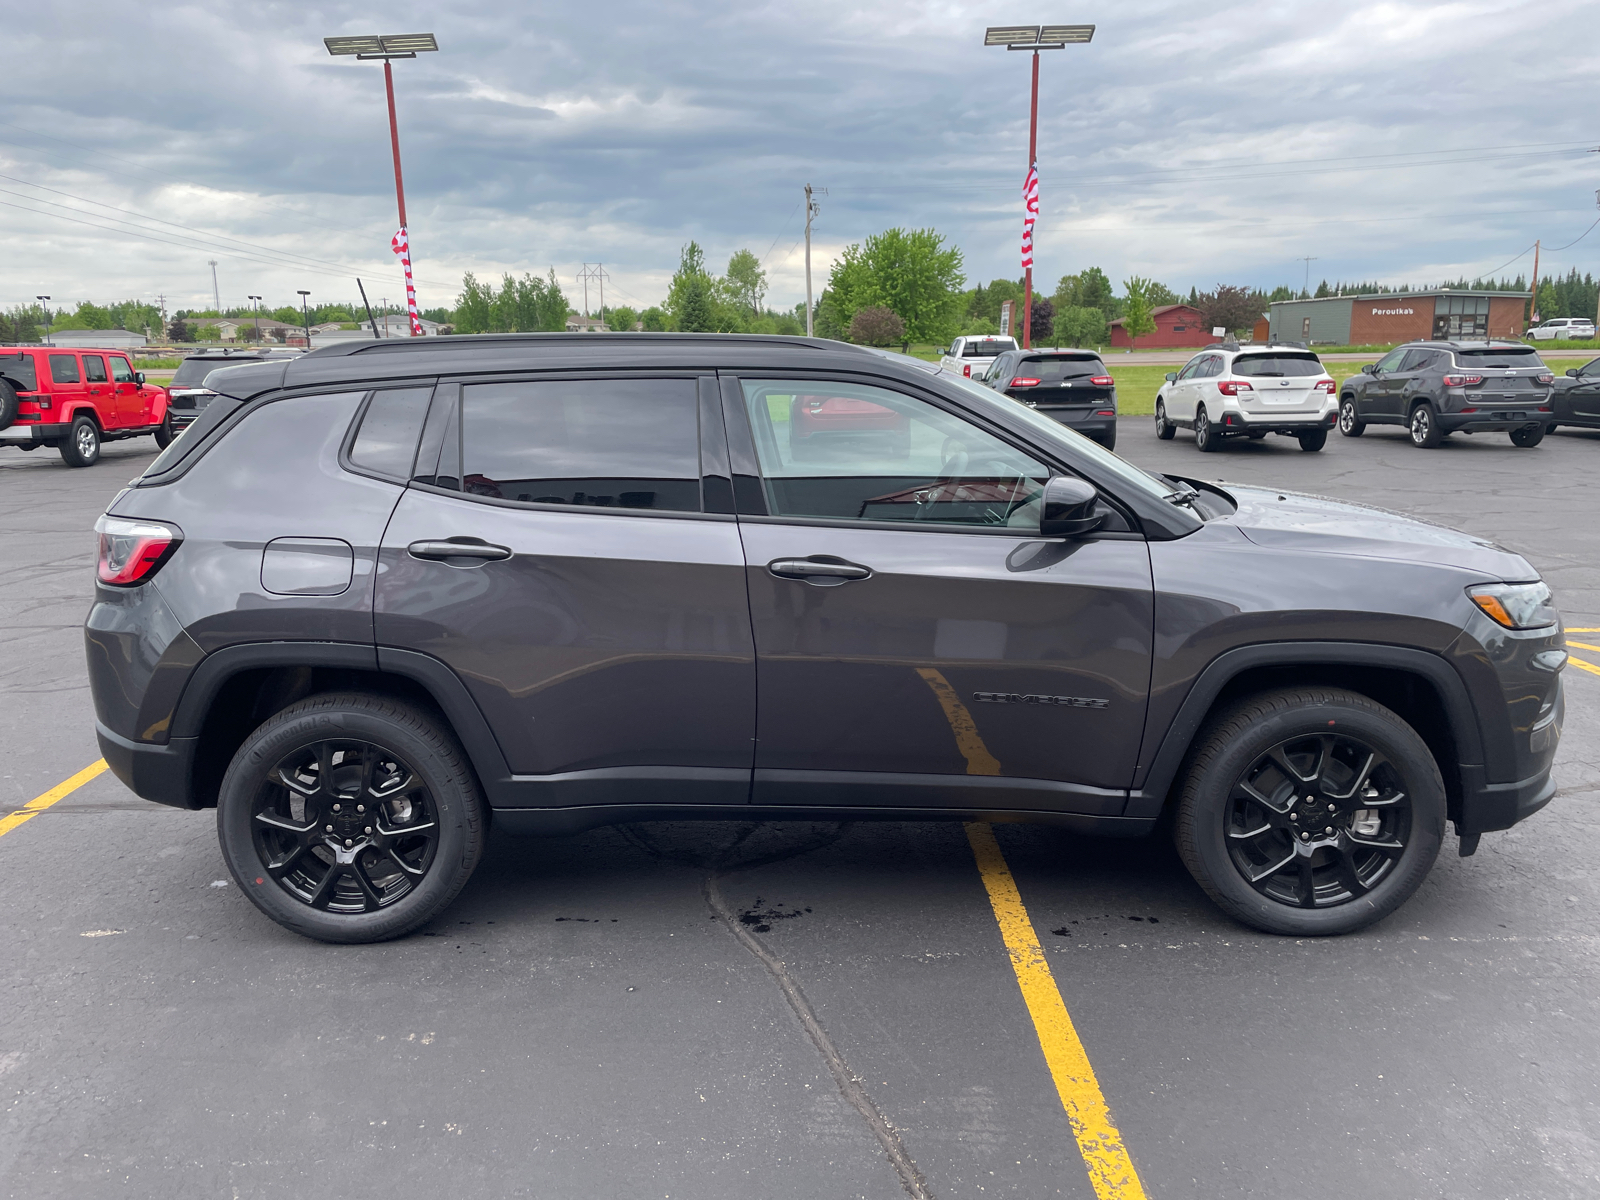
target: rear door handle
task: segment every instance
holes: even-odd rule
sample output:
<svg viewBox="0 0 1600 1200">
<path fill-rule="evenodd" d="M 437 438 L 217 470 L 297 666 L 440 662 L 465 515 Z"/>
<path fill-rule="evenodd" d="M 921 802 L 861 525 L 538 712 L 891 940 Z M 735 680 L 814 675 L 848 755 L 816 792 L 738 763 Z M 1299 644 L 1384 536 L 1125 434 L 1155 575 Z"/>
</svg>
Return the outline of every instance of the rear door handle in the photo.
<svg viewBox="0 0 1600 1200">
<path fill-rule="evenodd" d="M 512 557 L 513 551 L 506 547 L 485 543 L 479 539 L 438 541 L 426 540 L 412 542 L 407 548 L 407 552 L 414 558 L 439 561 L 452 559 L 503 560 Z"/>
<path fill-rule="evenodd" d="M 781 559 L 770 562 L 767 568 L 770 573 L 777 577 L 829 584 L 871 578 L 872 572 L 869 568 L 830 557 L 815 556 L 803 559 Z"/>
</svg>

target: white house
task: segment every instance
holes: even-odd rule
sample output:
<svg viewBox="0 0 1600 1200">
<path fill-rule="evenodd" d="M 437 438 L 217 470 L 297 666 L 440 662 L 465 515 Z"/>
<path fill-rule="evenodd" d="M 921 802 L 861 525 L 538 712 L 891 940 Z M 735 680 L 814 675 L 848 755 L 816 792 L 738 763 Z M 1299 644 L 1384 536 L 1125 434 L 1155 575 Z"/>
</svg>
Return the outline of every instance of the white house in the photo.
<svg viewBox="0 0 1600 1200">
<path fill-rule="evenodd" d="M 124 329 L 92 330 L 75 329 L 52 332 L 44 339 L 54 346 L 123 349 L 148 345 L 148 338 L 142 333 L 135 333 Z"/>
</svg>

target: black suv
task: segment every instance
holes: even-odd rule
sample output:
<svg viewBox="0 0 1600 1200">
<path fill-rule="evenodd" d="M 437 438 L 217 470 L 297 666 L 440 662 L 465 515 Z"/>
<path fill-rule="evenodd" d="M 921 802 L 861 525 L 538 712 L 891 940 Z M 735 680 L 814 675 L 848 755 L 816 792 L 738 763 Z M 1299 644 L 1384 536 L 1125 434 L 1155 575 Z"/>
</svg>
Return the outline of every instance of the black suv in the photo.
<svg viewBox="0 0 1600 1200">
<path fill-rule="evenodd" d="M 982 381 L 994 389 L 1095 440 L 1110 450 L 1116 444 L 1116 386 L 1099 355 L 1093 351 L 1059 350 L 1014 350 L 999 354 Z"/>
<path fill-rule="evenodd" d="M 173 433 L 180 432 L 193 422 L 215 394 L 204 384 L 211 371 L 225 367 L 280 358 L 298 357 L 303 351 L 297 349 L 236 351 L 229 348 L 205 351 L 185 356 L 168 385 L 170 424 Z"/>
<path fill-rule="evenodd" d="M 1428 341 L 1402 345 L 1341 384 L 1338 426 L 1343 435 L 1358 438 L 1369 424 L 1406 425 L 1414 446 L 1436 448 L 1450 433 L 1506 432 L 1518 447 L 1534 447 L 1543 439 L 1550 418 L 1553 375 L 1533 347 L 1517 342 Z"/>
<path fill-rule="evenodd" d="M 85 632 L 99 743 L 113 771 L 142 797 L 182 808 L 215 807 L 224 857 L 244 893 L 271 918 L 310 937 L 353 943 L 397 936 L 434 917 L 466 884 L 492 824 L 504 833 L 565 833 L 602 824 L 660 818 L 1049 820 L 1081 833 L 1141 837 L 1168 823 L 1189 870 L 1226 912 L 1261 929 L 1299 935 L 1345 932 L 1385 916 L 1419 886 L 1454 820 L 1462 854 L 1546 804 L 1563 713 L 1564 636 L 1548 588 L 1523 558 L 1478 539 L 1354 504 L 1153 476 L 1030 409 L 926 363 L 833 342 L 749 335 L 500 335 L 362 342 L 212 373 L 215 400 L 100 518 L 99 577 Z M 829 424 L 798 456 L 790 433 L 816 412 Z"/>
</svg>

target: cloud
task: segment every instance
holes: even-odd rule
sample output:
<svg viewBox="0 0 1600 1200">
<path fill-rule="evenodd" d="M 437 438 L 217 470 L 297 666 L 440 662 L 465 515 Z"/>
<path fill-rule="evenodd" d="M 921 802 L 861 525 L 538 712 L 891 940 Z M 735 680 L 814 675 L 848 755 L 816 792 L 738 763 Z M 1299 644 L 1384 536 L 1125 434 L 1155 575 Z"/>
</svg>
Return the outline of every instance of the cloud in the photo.
<svg viewBox="0 0 1600 1200">
<path fill-rule="evenodd" d="M 892 225 L 933 226 L 963 248 L 972 280 L 1017 275 L 1021 181 L 1026 165 L 1029 56 L 982 47 L 989 7 L 962 3 L 614 3 L 601 11 L 555 4 L 389 5 L 376 27 L 368 5 L 158 8 L 91 0 L 71 7 L 19 6 L 10 16 L 0 146 L 0 211 L 8 251 L 0 265 L 0 302 L 166 296 L 170 308 L 209 304 L 212 257 L 228 304 L 253 291 L 283 303 L 301 286 L 326 299 L 354 298 L 357 274 L 373 295 L 401 295 L 398 266 L 388 247 L 396 218 L 381 67 L 327 57 L 324 35 L 432 29 L 442 51 L 394 64 L 410 226 L 423 304 L 452 304 L 462 274 L 555 270 L 568 289 L 583 262 L 605 262 L 615 297 L 637 306 L 660 301 L 683 242 L 698 239 L 716 266 L 742 246 L 765 258 L 775 305 L 803 295 L 801 185 L 825 187 L 813 256 L 815 278 L 843 245 Z M 1206 7 L 1134 1 L 1109 9 L 1091 44 L 1041 55 L 1039 150 L 1044 209 L 1036 239 L 1041 282 L 1098 263 L 1116 279 L 1146 273 L 1174 287 L 1299 282 L 1308 254 L 1316 277 L 1418 282 L 1491 269 L 1535 241 L 1568 242 L 1595 218 L 1586 70 L 1559 49 L 1593 42 L 1600 11 L 1584 3 L 1223 3 Z M 1590 268 L 1589 241 L 1549 264 Z"/>
</svg>

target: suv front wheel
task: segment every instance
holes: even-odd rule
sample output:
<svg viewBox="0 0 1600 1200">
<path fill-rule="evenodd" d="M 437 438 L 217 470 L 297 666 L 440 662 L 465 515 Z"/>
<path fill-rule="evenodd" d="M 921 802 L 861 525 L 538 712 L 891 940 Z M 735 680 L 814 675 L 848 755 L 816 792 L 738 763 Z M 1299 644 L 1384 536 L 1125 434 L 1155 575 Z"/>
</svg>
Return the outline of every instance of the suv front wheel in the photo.
<svg viewBox="0 0 1600 1200">
<path fill-rule="evenodd" d="M 1354 399 L 1347 397 L 1342 401 L 1339 413 L 1338 426 L 1342 435 L 1349 437 L 1360 437 L 1365 430 L 1367 424 L 1360 419 Z"/>
<path fill-rule="evenodd" d="M 1193 425 L 1196 448 L 1203 452 L 1212 452 L 1220 450 L 1221 436 L 1215 432 L 1204 405 L 1197 406 Z"/>
<path fill-rule="evenodd" d="M 1435 861 L 1444 833 L 1446 802 L 1443 782 L 1431 753 L 1416 732 L 1395 713 L 1364 696 L 1340 689 L 1318 687 L 1269 692 L 1244 700 L 1216 718 L 1200 737 L 1183 789 L 1174 832 L 1178 851 L 1197 882 L 1229 916 L 1264 931 L 1299 936 L 1340 934 L 1360 929 L 1392 913 L 1415 892 Z"/>
<path fill-rule="evenodd" d="M 433 919 L 456 898 L 480 859 L 485 839 L 484 808 L 476 780 L 457 742 L 433 718 L 406 704 L 364 693 L 317 695 L 290 706 L 255 729 L 236 753 L 221 784 L 217 819 L 222 852 L 235 881 L 259 910 L 293 932 L 331 943 L 365 943 L 400 937 Z"/>
</svg>

